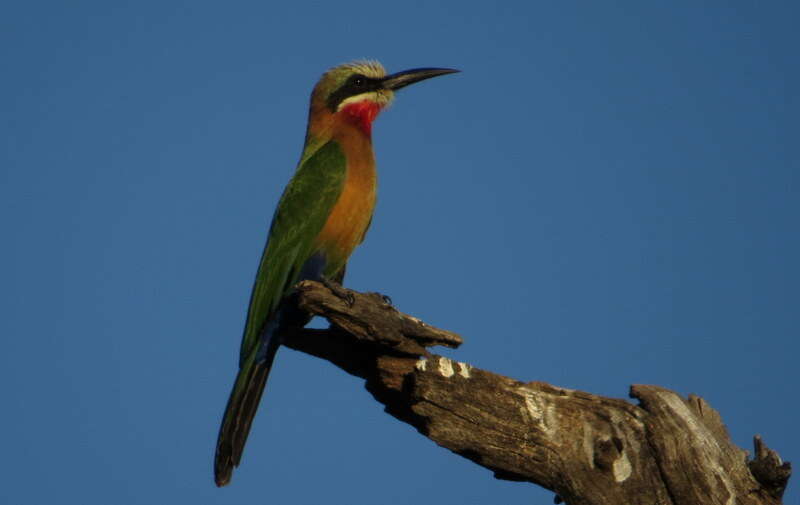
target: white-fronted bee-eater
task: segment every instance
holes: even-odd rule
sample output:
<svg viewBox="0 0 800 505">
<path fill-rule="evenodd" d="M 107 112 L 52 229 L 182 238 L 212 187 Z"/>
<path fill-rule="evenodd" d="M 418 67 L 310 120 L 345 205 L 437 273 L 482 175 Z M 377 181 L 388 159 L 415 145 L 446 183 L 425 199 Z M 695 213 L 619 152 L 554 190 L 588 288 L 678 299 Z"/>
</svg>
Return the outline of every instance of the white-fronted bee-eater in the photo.
<svg viewBox="0 0 800 505">
<path fill-rule="evenodd" d="M 444 68 L 418 68 L 388 75 L 379 63 L 371 61 L 344 64 L 326 72 L 313 89 L 305 144 L 295 173 L 282 195 L 272 221 L 252 291 L 240 352 L 239 370 L 226 407 L 217 443 L 214 469 L 216 485 L 223 486 L 229 483 L 234 469 L 240 463 L 244 446 L 277 350 L 286 331 L 306 325 L 310 318 L 282 301 L 295 284 L 303 280 L 318 280 L 330 285 L 342 282 L 347 261 L 356 246 L 361 243 L 371 222 L 376 199 L 376 171 L 371 139 L 372 123 L 382 109 L 389 105 L 398 89 L 426 79 L 455 72 Z"/>
</svg>

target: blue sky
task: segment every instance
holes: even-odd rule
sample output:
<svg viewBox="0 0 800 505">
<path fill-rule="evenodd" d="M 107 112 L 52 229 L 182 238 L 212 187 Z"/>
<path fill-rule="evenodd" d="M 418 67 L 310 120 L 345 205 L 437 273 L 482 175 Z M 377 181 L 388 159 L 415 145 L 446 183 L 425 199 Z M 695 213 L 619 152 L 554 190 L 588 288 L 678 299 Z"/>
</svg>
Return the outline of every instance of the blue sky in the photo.
<svg viewBox="0 0 800 505">
<path fill-rule="evenodd" d="M 636 2 L 382 3 L 338 2 L 5 2 L 0 9 L 0 223 L 4 243 L 0 251 L 3 410 L 0 502 L 17 504 L 292 503 L 404 504 L 411 503 L 509 504 L 552 503 L 552 494 L 531 485 L 493 480 L 490 472 L 447 452 L 384 413 L 358 381 L 325 362 L 286 349 L 280 352 L 240 469 L 229 487 L 219 491 L 212 483 L 211 462 L 218 424 L 233 379 L 247 300 L 273 208 L 300 155 L 309 93 L 319 75 L 331 66 L 357 58 L 378 58 L 391 71 L 422 66 L 457 67 L 464 72 L 408 87 L 374 125 L 374 141 L 380 172 L 379 204 L 367 240 L 351 259 L 346 285 L 389 294 L 400 309 L 463 335 L 464 348 L 444 354 L 522 380 L 537 380 L 622 398 L 631 383 L 651 383 L 702 396 L 720 411 L 736 443 L 748 449 L 757 432 L 787 460 L 798 460 L 798 286 L 800 282 L 798 103 L 797 6 L 790 2 Z M 800 503 L 796 481 L 786 494 L 786 503 Z"/>
</svg>

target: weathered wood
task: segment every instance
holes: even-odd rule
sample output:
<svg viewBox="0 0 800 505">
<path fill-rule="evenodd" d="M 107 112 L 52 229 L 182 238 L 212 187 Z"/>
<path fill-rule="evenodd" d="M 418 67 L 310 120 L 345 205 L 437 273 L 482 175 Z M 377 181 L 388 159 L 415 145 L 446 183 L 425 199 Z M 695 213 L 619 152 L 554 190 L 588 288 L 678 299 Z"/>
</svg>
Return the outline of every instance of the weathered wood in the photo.
<svg viewBox="0 0 800 505">
<path fill-rule="evenodd" d="M 333 324 L 329 330 L 299 330 L 285 340 L 286 346 L 329 360 L 347 372 L 366 379 L 366 387 L 391 415 L 411 425 L 436 443 L 493 471 L 496 478 L 535 483 L 555 492 L 560 499 L 571 505 L 779 505 L 792 468 L 756 436 L 756 458 L 748 461 L 747 453 L 733 444 L 718 413 L 701 398 L 691 394 L 687 400 L 669 390 L 655 386 L 633 385 L 629 394 L 640 401 L 638 406 L 625 401 L 557 387 L 543 382 L 524 383 L 431 353 L 425 348 L 434 345 L 458 346 L 462 341 L 458 335 L 428 325 L 393 308 L 380 294 L 351 292 L 351 300 L 341 298 L 319 283 L 305 282 L 298 285 L 294 302 L 305 311 L 327 318 Z"/>
</svg>

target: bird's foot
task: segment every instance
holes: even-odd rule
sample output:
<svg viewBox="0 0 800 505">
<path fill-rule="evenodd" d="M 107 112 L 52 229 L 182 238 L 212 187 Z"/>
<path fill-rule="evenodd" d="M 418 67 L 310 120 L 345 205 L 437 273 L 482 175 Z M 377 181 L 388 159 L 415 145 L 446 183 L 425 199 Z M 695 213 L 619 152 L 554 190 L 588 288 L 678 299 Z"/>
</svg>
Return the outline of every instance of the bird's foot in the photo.
<svg viewBox="0 0 800 505">
<path fill-rule="evenodd" d="M 336 296 L 341 299 L 346 303 L 348 307 L 352 307 L 355 302 L 355 296 L 349 289 L 345 288 L 340 284 L 333 281 L 323 276 L 321 279 L 321 283 L 327 288 Z"/>
<path fill-rule="evenodd" d="M 387 295 L 377 292 L 371 292 L 365 293 L 373 297 L 379 299 L 383 304 L 379 306 L 383 309 L 393 311 L 397 311 L 393 304 L 392 298 Z"/>
</svg>

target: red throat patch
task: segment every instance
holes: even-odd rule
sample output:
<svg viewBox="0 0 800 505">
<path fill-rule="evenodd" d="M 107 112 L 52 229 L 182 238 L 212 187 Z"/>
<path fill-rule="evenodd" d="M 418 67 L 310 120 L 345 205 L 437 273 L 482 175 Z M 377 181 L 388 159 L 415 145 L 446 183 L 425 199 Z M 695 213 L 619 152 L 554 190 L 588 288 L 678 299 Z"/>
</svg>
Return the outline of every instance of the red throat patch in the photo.
<svg viewBox="0 0 800 505">
<path fill-rule="evenodd" d="M 366 135 L 370 136 L 372 123 L 381 110 L 381 106 L 370 100 L 366 99 L 361 101 L 348 104 L 343 107 L 340 112 L 346 118 L 357 125 Z"/>
</svg>

